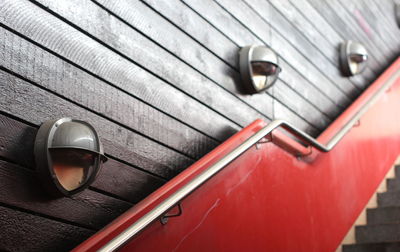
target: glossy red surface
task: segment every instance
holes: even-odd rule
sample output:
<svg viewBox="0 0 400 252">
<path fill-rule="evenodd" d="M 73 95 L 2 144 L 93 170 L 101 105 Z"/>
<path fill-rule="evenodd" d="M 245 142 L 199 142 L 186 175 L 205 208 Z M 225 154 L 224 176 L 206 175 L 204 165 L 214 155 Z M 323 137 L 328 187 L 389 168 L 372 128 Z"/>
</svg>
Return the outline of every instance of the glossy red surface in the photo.
<svg viewBox="0 0 400 252">
<path fill-rule="evenodd" d="M 359 126 L 353 128 L 330 153 L 320 153 L 314 149 L 311 159 L 298 159 L 275 144 L 269 143 L 253 147 L 193 193 L 182 202 L 183 212 L 182 216 L 170 219 L 166 226 L 155 222 L 125 246 L 122 251 L 313 251 L 334 251 L 389 169 L 400 152 L 400 80 L 378 100 L 362 118 Z M 213 163 L 266 124 L 258 120 L 234 136 L 155 192 L 147 198 L 88 240 L 75 249 L 75 251 L 94 251 L 116 235 L 197 174 Z M 368 90 L 319 137 L 320 142 L 325 142 L 342 127 L 366 100 L 372 94 L 400 67 L 400 60 L 397 60 Z M 282 137 L 280 146 L 297 148 L 293 140 Z"/>
</svg>

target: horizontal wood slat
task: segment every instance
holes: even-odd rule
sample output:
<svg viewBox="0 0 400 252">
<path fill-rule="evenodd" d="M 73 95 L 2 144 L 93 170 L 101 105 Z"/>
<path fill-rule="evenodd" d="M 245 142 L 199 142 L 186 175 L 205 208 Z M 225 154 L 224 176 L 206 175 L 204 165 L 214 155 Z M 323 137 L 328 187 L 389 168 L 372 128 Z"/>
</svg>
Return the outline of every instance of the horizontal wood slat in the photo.
<svg viewBox="0 0 400 252">
<path fill-rule="evenodd" d="M 267 37 L 258 33 L 257 37 L 243 26 L 241 23 L 246 23 L 243 19 L 236 20 L 237 16 L 232 15 L 210 0 L 202 1 L 195 0 L 193 1 L 184 1 L 189 6 L 202 15 L 207 20 L 217 27 L 240 46 L 244 46 L 250 44 L 268 43 L 272 45 L 273 49 L 277 51 L 281 56 L 284 59 L 303 74 L 310 81 L 315 85 L 323 86 L 323 90 L 327 96 L 334 100 L 336 104 L 339 104 L 344 106 L 349 104 L 351 101 L 348 96 L 333 83 L 309 61 L 296 50 L 280 35 L 276 33 L 272 36 Z M 266 24 L 262 27 L 268 27 Z M 246 14 L 246 12 L 242 12 L 242 14 Z M 262 30 L 266 31 L 265 28 Z"/>
<path fill-rule="evenodd" d="M 142 135 L 194 158 L 198 158 L 205 154 L 215 147 L 218 142 L 211 138 L 145 104 L 126 93 L 111 86 L 79 69 L 7 30 L 0 28 L 0 34 L 4 47 L 0 61 L 1 66 L 23 77 L 84 107 L 101 115 L 106 118 Z M 233 130 L 235 126 L 231 125 Z"/>
<path fill-rule="evenodd" d="M 98 132 L 107 154 L 130 163 L 136 166 L 165 178 L 170 178 L 179 172 L 184 168 L 189 166 L 194 161 L 185 156 L 145 138 L 101 117 L 58 96 L 6 72 L 0 70 L 0 87 L 2 91 L 0 94 L 0 110 L 18 117 L 33 124 L 38 125 L 47 120 L 66 116 L 85 120 L 94 125 Z"/>
<path fill-rule="evenodd" d="M 34 252 L 53 251 L 59 251 L 61 252 L 70 250 L 93 234 L 94 234 L 94 231 L 87 229 L 49 219 L 39 216 L 0 206 L 0 225 L 2 229 L 1 234 L 0 251 L 30 251 Z"/>
<path fill-rule="evenodd" d="M 81 66 L 100 77 L 116 85 L 132 85 L 136 90 L 135 94 L 143 100 L 146 95 L 150 99 L 158 99 L 154 95 L 152 86 L 161 89 L 167 88 L 167 82 L 203 104 L 213 108 L 223 115 L 242 126 L 249 124 L 255 118 L 266 118 L 234 96 L 229 94 L 219 86 L 197 73 L 190 74 L 189 68 L 179 69 L 174 62 L 162 61 L 158 58 L 151 61 L 151 73 L 136 65 L 131 61 L 119 55 L 73 28 L 69 25 L 29 2 L 21 0 L 7 1 L 1 10 L 4 14 L 1 21 L 6 25 L 49 49 Z M 131 49 L 131 53 L 139 53 L 140 58 L 147 59 L 153 54 L 160 55 L 167 57 L 167 53 L 162 54 L 162 50 L 149 40 L 136 35 L 134 40 L 144 47 L 150 47 L 154 49 L 149 55 L 140 50 L 140 46 Z M 165 81 L 160 83 L 157 77 Z M 173 95 L 168 97 L 173 100 Z M 155 75 L 156 72 L 163 75 Z"/>
<path fill-rule="evenodd" d="M 95 192 L 91 190 L 86 190 L 70 198 L 66 197 L 56 199 L 50 198 L 43 189 L 34 172 L 9 163 L 4 161 L 0 160 L 0 182 L 2 186 L 2 192 L 0 195 L 0 203 L 14 206 L 42 214 L 48 216 L 68 221 L 90 229 L 97 230 L 103 227 L 132 206 L 132 204 Z"/>
</svg>

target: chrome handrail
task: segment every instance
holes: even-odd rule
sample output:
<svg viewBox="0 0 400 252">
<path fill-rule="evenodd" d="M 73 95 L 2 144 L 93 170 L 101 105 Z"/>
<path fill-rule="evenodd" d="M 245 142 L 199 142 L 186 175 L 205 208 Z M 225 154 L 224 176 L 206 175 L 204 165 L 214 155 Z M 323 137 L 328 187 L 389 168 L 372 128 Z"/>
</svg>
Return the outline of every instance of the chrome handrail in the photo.
<svg viewBox="0 0 400 252">
<path fill-rule="evenodd" d="M 275 129 L 281 127 L 288 131 L 315 148 L 323 152 L 327 152 L 334 148 L 335 146 L 354 125 L 368 109 L 395 81 L 400 75 L 400 71 L 395 72 L 386 82 L 360 109 L 329 141 L 326 145 L 320 143 L 314 138 L 284 120 L 274 120 L 250 137 L 237 147 L 221 159 L 198 175 L 163 201 L 153 209 L 143 216 L 130 226 L 98 250 L 102 252 L 114 251 L 119 248 L 154 221 L 158 219 L 187 196 L 229 164 Z"/>
</svg>

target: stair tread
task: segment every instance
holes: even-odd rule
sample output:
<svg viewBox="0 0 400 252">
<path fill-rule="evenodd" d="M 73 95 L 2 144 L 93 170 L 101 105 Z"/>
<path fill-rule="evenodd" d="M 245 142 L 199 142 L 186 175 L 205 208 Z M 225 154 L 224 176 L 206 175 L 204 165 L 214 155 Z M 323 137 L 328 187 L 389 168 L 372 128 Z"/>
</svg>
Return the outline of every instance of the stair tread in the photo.
<svg viewBox="0 0 400 252">
<path fill-rule="evenodd" d="M 367 211 L 375 211 L 383 209 L 384 210 L 390 210 L 388 209 L 399 210 L 400 212 L 400 206 L 377 206 L 379 207 L 369 208 L 368 207 Z"/>
<path fill-rule="evenodd" d="M 400 225 L 400 221 L 399 223 L 381 223 L 373 224 L 361 225 L 357 225 L 356 228 L 369 227 L 375 227 L 386 226 L 390 225 L 391 226 L 395 226 Z M 399 240 L 400 242 L 400 239 Z"/>
<path fill-rule="evenodd" d="M 342 245 L 343 252 L 396 252 L 400 251 L 400 165 L 395 165 L 395 178 L 390 178 L 386 180 L 387 188 L 387 192 L 377 193 L 378 207 L 367 209 L 367 222 L 365 225 L 355 226 L 356 244 Z"/>
<path fill-rule="evenodd" d="M 378 208 L 380 207 L 399 206 L 400 206 L 400 191 L 388 191 L 386 192 L 377 194 Z"/>
<path fill-rule="evenodd" d="M 395 195 L 400 194 L 400 190 L 396 190 L 392 191 L 387 191 L 379 193 L 376 194 L 378 195 L 386 195 L 391 194 Z"/>
<path fill-rule="evenodd" d="M 363 226 L 356 226 L 356 240 L 358 244 L 372 243 L 389 242 L 400 241 L 400 223 L 389 223 L 385 224 L 370 224 Z"/>
<path fill-rule="evenodd" d="M 353 244 L 347 245 L 343 245 L 343 252 L 395 252 L 400 251 L 400 241 L 393 241 L 391 242 L 371 243 Z"/>
<path fill-rule="evenodd" d="M 367 209 L 367 225 L 374 224 L 383 224 L 400 223 L 400 206 L 385 206 L 387 207 L 382 207 Z"/>
</svg>

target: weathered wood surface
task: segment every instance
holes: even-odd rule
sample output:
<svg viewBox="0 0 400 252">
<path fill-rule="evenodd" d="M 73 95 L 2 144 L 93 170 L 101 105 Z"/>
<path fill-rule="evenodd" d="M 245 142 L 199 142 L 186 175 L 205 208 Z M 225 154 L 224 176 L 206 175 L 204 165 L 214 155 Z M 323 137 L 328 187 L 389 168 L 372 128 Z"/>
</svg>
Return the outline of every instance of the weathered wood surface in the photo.
<svg viewBox="0 0 400 252">
<path fill-rule="evenodd" d="M 399 27 L 397 22 L 396 19 L 392 18 L 391 14 L 389 13 L 393 13 L 395 1 L 387 1 L 371 0 L 367 0 L 362 2 L 362 3 L 367 10 L 371 8 L 373 8 L 373 14 L 378 16 L 381 18 L 375 19 L 380 21 L 383 20 L 387 26 L 388 33 L 391 33 L 395 42 L 400 34 L 400 32 Z M 398 43 L 394 43 L 393 47 L 399 49 L 399 47 Z M 377 25 L 376 24 L 377 29 L 382 29 L 382 27 Z"/>
<path fill-rule="evenodd" d="M 336 32 L 340 34 L 343 38 L 362 42 L 367 48 L 369 52 L 369 55 L 372 61 L 376 60 L 379 73 L 387 65 L 386 61 L 390 60 L 385 58 L 384 54 L 387 54 L 387 48 L 385 47 L 381 48 L 371 42 L 359 25 L 356 23 L 355 19 L 346 12 L 342 5 L 336 1 L 326 1 L 308 0 L 316 12 L 323 16 L 324 19 L 328 22 L 330 26 L 334 28 Z"/>
<path fill-rule="evenodd" d="M 213 149 L 218 143 L 213 138 L 209 137 L 171 117 L 147 105 L 124 92 L 109 85 L 66 62 L 20 37 L 0 27 L 0 34 L 4 47 L 3 56 L 0 60 L 0 64 L 5 68 L 19 75 L 92 111 L 102 116 L 144 136 L 185 154 L 193 158 L 198 158 Z M 236 126 L 231 124 L 232 130 Z M 90 94 L 84 96 L 81 94 Z"/>
<path fill-rule="evenodd" d="M 173 118 L 147 105 L 124 92 L 111 86 L 104 82 L 92 76 L 16 35 L 4 29 L 0 28 L 0 35 L 3 39 L 4 47 L 3 56 L 0 60 L 0 64 L 7 69 L 32 81 L 39 85 L 83 106 L 142 135 L 170 147 L 191 157 L 197 158 L 208 152 L 216 146 L 217 142 L 212 138 L 201 133 Z M 234 124 L 231 124 L 232 130 L 236 128 Z M 91 94 L 87 96 L 82 96 L 82 94 Z M 53 62 L 49 65 L 45 62 Z M 224 138 L 220 135 L 215 137 Z M 16 44 L 19 48 L 14 48 Z"/>
<path fill-rule="evenodd" d="M 340 114 L 398 55 L 400 48 L 400 30 L 394 19 L 393 1 L 365 0 L 241 0 L 233 3 L 226 0 L 150 0 L 136 1 L 76 0 L 66 1 L 44 0 L 2 0 L 0 6 L 0 184 L 3 191 L 0 197 L 0 223 L 2 230 L 0 237 L 0 250 L 15 251 L 61 251 L 70 249 L 194 162 L 237 131 L 259 117 L 267 121 L 277 118 L 286 119 L 315 137 Z M 79 195 L 70 198 L 50 199 L 44 192 L 35 176 L 33 142 L 39 126 L 43 121 L 66 116 L 86 120 L 95 126 L 99 133 L 109 160 L 92 186 Z M 264 44 L 273 48 L 278 54 L 283 71 L 274 87 L 262 94 L 250 95 L 243 94 L 238 66 L 238 49 L 249 44 Z M 338 68 L 338 45 L 348 38 L 365 43 L 370 55 L 368 69 L 361 75 L 344 79 Z"/>
<path fill-rule="evenodd" d="M 303 15 L 326 39 L 329 40 L 333 47 L 339 45 L 342 41 L 350 39 L 358 41 L 357 37 L 351 33 L 346 33 L 347 26 L 341 29 L 336 26 L 336 22 L 339 22 L 342 26 L 345 25 L 339 18 L 336 18 L 334 13 L 329 12 L 325 14 L 320 12 L 316 9 L 309 3 L 305 0 L 293 1 L 291 0 L 292 5 L 296 8 L 297 11 L 303 14 Z M 371 56 L 368 63 L 369 67 L 375 74 L 380 72 L 380 70 L 382 67 L 375 57 Z M 372 78 L 366 79 L 370 82 L 376 76 L 372 76 Z M 330 22 L 333 22 L 334 26 L 331 26 Z M 328 14 L 330 16 L 324 16 Z M 328 6 L 325 7 L 328 8 Z"/>
<path fill-rule="evenodd" d="M 341 90 L 324 75 L 322 71 L 320 71 L 287 41 L 280 34 L 276 33 L 272 36 L 267 37 L 266 33 L 268 28 L 264 30 L 263 26 L 259 26 L 258 31 L 248 30 L 243 24 L 245 20 L 226 11 L 220 6 L 210 0 L 204 1 L 194 0 L 196 1 L 185 1 L 188 5 L 210 22 L 221 30 L 223 30 L 225 34 L 241 46 L 257 43 L 270 43 L 279 54 L 283 58 L 315 85 L 322 87 L 328 97 L 331 97 L 337 104 L 346 105 L 350 103 L 351 101 L 348 95 L 342 90 Z M 234 13 L 238 15 L 247 13 L 246 17 L 250 18 L 255 13 L 247 7 L 248 10 L 241 8 L 242 10 Z M 255 32 L 258 36 L 254 36 Z M 246 37 L 242 35 L 246 33 Z"/>
<path fill-rule="evenodd" d="M 240 83 L 240 77 L 238 72 L 220 60 L 216 57 L 209 53 L 199 45 L 193 44 L 193 40 L 186 36 L 178 37 L 179 41 L 186 41 L 182 43 L 189 46 L 184 52 L 197 52 L 196 55 L 198 57 L 204 54 L 209 57 L 200 60 L 207 65 L 207 69 L 205 69 L 193 60 L 195 55 L 191 56 L 179 52 L 182 50 L 177 48 L 178 43 L 170 43 L 176 39 L 174 37 L 178 30 L 172 25 L 165 20 L 160 19 L 155 12 L 146 11 L 146 6 L 139 2 L 125 1 L 108 2 L 106 1 L 99 1 L 107 8 L 137 29 L 141 29 L 143 33 L 159 41 L 166 48 L 174 52 L 183 59 L 188 62 L 197 69 L 213 79 L 217 83 L 221 83 L 227 90 L 239 96 L 241 91 L 237 88 Z M 289 118 L 295 123 L 299 121 L 295 114 L 301 115 L 301 112 L 293 106 L 289 106 L 289 100 L 285 100 L 285 96 L 277 94 L 275 97 L 277 101 L 275 105 L 277 111 L 276 116 Z M 268 104 L 271 115 L 273 110 L 271 95 L 251 96 L 252 101 L 251 104 L 261 111 L 266 111 L 264 106 Z M 318 111 L 312 111 L 312 107 L 311 110 L 316 116 L 320 115 L 318 118 L 310 123 L 314 127 L 319 129 L 328 123 L 327 118 Z M 153 29 L 150 30 L 139 21 L 146 17 L 152 22 L 152 27 L 163 25 L 161 31 L 157 31 Z M 299 101 L 298 94 L 293 93 L 292 100 Z M 304 112 L 311 106 L 307 102 L 303 108 Z M 196 45 L 191 48 L 190 45 Z M 300 101 L 296 104 L 302 104 Z M 309 132 L 313 132 L 310 128 Z M 255 101 L 255 98 L 260 99 Z M 197 50 L 200 48 L 204 50 Z M 235 51 L 237 52 L 238 48 Z"/>
<path fill-rule="evenodd" d="M 67 116 L 86 120 L 93 125 L 95 125 L 107 154 L 130 163 L 162 177 L 170 178 L 186 167 L 194 161 L 181 154 L 147 139 L 139 135 L 103 118 L 96 114 L 74 104 L 54 94 L 40 88 L 26 81 L 20 79 L 10 74 L 0 70 L 0 87 L 2 91 L 0 102 L 0 110 L 18 117 L 24 120 L 38 125 L 42 122 L 54 118 L 63 117 Z"/>
<path fill-rule="evenodd" d="M 283 70 L 280 76 L 282 81 L 277 81 L 276 86 L 282 86 L 279 90 L 272 95 L 288 107 L 300 114 L 299 110 L 289 104 L 294 103 L 302 107 L 303 113 L 307 111 L 317 117 L 321 118 L 321 113 L 323 118 L 326 116 L 333 119 L 339 112 L 334 104 L 309 85 L 310 84 L 290 66 L 285 61 L 281 62 Z M 233 50 L 239 50 L 239 46 L 233 42 L 226 39 L 222 39 L 216 29 L 212 27 L 209 29 L 198 29 L 198 25 L 207 27 L 208 23 L 200 18 L 191 10 L 182 3 L 177 1 L 144 1 L 149 5 L 174 23 L 174 24 L 192 35 L 196 36 L 195 39 L 217 55 L 224 55 Z M 295 92 L 289 101 L 287 98 L 286 100 L 282 92 Z M 323 107 L 323 111 L 314 111 L 311 107 L 319 104 L 318 108 Z M 305 99 L 299 96 L 296 92 L 303 89 L 309 90 L 301 94 Z M 226 44 L 221 48 L 214 48 L 214 44 Z M 234 64 L 237 69 L 237 62 L 230 62 Z M 233 28 L 232 32 L 237 31 Z M 314 120 L 310 118 L 312 122 Z M 110 7 L 117 8 L 112 6 Z"/>
<path fill-rule="evenodd" d="M 72 197 L 67 197 L 55 199 L 48 197 L 36 177 L 34 172 L 12 164 L 5 161 L 0 160 L 0 183 L 2 186 L 2 192 L 0 195 L 0 203 L 14 206 L 47 216 L 71 222 L 80 226 L 92 229 L 97 230 L 103 227 L 132 206 L 132 204 L 95 192 L 91 190 L 87 190 Z"/>
<path fill-rule="evenodd" d="M 224 8 L 237 17 L 244 12 L 242 10 L 250 7 L 252 11 L 249 10 L 249 17 L 247 20 L 257 21 L 255 18 L 251 19 L 250 17 L 258 14 L 260 22 L 246 22 L 246 26 L 248 24 L 252 31 L 260 31 L 256 34 L 261 34 L 260 28 L 263 23 L 268 23 L 271 27 L 271 32 L 285 38 L 289 43 L 292 46 L 300 53 L 300 55 L 308 59 L 314 67 L 320 68 L 324 69 L 323 74 L 335 85 L 350 98 L 356 96 L 359 92 L 358 87 L 347 78 L 341 76 L 338 67 L 332 62 L 336 59 L 329 60 L 331 59 L 326 57 L 321 52 L 307 40 L 305 36 L 301 33 L 278 12 L 271 4 L 266 1 L 251 0 L 247 0 L 243 6 L 237 5 L 231 5 L 227 0 L 219 0 L 218 3 Z M 271 44 L 275 43 L 271 38 Z M 356 85 L 361 85 L 358 81 Z M 267 16 L 263 14 L 267 12 Z M 294 68 L 298 68 L 296 64 Z"/>
<path fill-rule="evenodd" d="M 113 51 L 79 31 L 30 2 L 18 0 L 16 1 L 7 1 L 2 10 L 3 14 L 1 22 L 20 33 L 60 55 L 83 67 L 94 74 L 114 84 L 131 85 L 138 89 L 135 95 L 146 96 L 150 99 L 158 99 L 153 91 L 157 91 L 153 87 L 163 89 L 167 83 L 174 86 L 205 105 L 213 108 L 223 115 L 228 116 L 234 122 L 238 121 L 241 126 L 245 126 L 255 118 L 263 116 L 244 103 L 239 101 L 236 97 L 228 93 L 222 88 L 198 73 L 190 74 L 190 67 L 179 68 L 178 62 L 169 54 L 163 51 L 153 42 L 137 33 L 133 34 L 133 38 L 122 36 L 121 41 L 128 40 L 140 44 L 130 49 L 130 54 L 140 54 L 137 58 L 148 62 L 149 71 L 147 71 L 130 60 Z M 165 57 L 174 61 L 160 60 L 159 56 Z M 173 106 L 172 101 L 161 106 Z M 169 100 L 174 100 L 175 96 L 168 96 Z M 165 81 L 162 86 L 158 78 Z M 150 89 L 144 95 L 140 94 L 146 91 L 146 89 Z M 118 39 L 113 42 L 119 44 Z M 269 105 L 264 107 L 269 110 Z M 107 14 L 103 19 L 107 20 Z M 147 48 L 151 50 L 142 51 Z"/>
<path fill-rule="evenodd" d="M 94 231 L 50 219 L 30 213 L 25 212 L 4 206 L 0 206 L 0 218 L 1 234 L 0 251 L 19 251 L 23 252 L 30 251 L 38 252 L 51 251 L 57 251 L 61 252 L 70 250 L 94 233 Z M 32 235 L 39 233 L 42 235 Z"/>
<path fill-rule="evenodd" d="M 178 29 L 159 17 L 156 13 L 152 12 L 144 5 L 137 1 L 126 1 L 100 2 L 119 15 L 125 23 L 113 16 L 106 19 L 107 12 L 90 1 L 69 1 L 68 4 L 51 1 L 40 1 L 45 7 L 50 9 L 96 38 L 100 43 L 104 43 L 128 58 L 138 63 L 148 69 L 154 68 L 154 62 L 163 63 L 153 71 L 161 70 L 158 75 L 174 83 L 177 81 L 177 74 L 182 73 L 197 77 L 201 74 L 223 88 L 260 112 L 265 116 L 271 113 L 272 101 L 270 96 L 252 96 L 242 95 L 238 89 L 240 77 L 231 67 L 200 46 L 195 44 L 191 38 L 180 33 Z M 140 51 L 146 55 L 137 55 L 136 48 L 140 47 L 138 37 L 148 41 L 147 45 Z M 82 15 L 77 16 L 73 10 L 83 5 Z M 107 25 L 94 25 L 88 21 L 96 23 L 106 22 L 104 20 L 109 21 Z M 146 17 L 152 25 L 145 25 L 142 21 Z M 121 34 L 125 34 L 124 39 L 114 40 Z M 156 45 L 150 46 L 155 39 L 162 48 Z M 318 128 L 324 127 L 328 122 L 324 121 Z M 173 72 L 165 67 L 175 68 L 177 72 Z M 295 114 L 289 110 L 286 110 L 286 114 Z M 184 51 L 180 44 L 187 45 Z M 296 115 L 292 115 L 293 120 L 297 119 Z M 149 62 L 149 56 L 155 59 Z M 144 38 L 140 33 L 147 35 Z M 158 27 L 157 31 L 152 27 Z"/>
<path fill-rule="evenodd" d="M 332 76 L 341 75 L 336 71 L 339 71 L 339 61 L 338 46 L 342 40 L 332 43 L 316 29 L 312 23 L 296 9 L 296 7 L 291 4 L 289 0 L 275 1 L 277 0 L 271 0 L 271 6 L 267 7 L 272 10 L 276 9 L 275 14 L 280 17 L 279 19 L 269 18 L 270 22 L 275 24 L 277 29 L 287 36 L 291 36 L 290 29 L 288 33 L 285 28 L 285 26 L 292 25 L 295 29 L 293 33 L 298 35 L 294 38 L 301 38 L 299 41 L 293 40 L 295 44 L 299 46 L 300 51 L 302 42 L 305 39 L 310 42 L 313 46 L 312 50 L 319 51 L 331 64 L 330 68 L 334 67 L 330 71 L 335 71 Z M 365 72 L 361 75 L 354 76 L 349 78 L 360 90 L 364 89 L 373 78 L 376 77 L 373 71 L 368 67 Z M 281 24 L 287 24 L 284 26 Z M 345 85 L 349 84 L 343 83 Z"/>
</svg>

